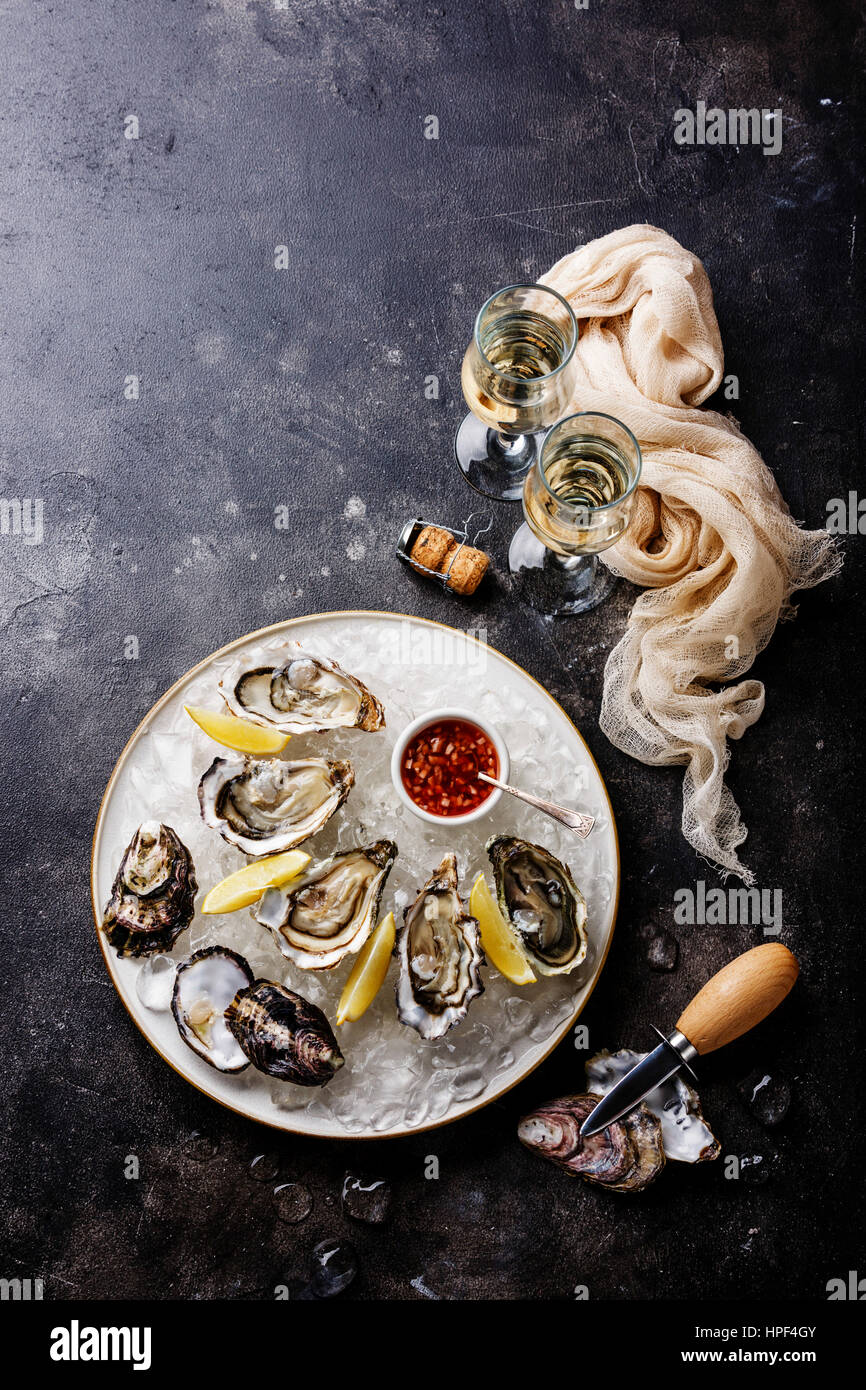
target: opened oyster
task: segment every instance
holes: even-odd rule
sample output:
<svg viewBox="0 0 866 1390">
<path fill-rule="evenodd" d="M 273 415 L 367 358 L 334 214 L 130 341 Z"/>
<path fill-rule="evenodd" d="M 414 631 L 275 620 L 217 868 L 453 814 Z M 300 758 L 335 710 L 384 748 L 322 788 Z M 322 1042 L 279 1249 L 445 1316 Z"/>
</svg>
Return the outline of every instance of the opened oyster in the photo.
<svg viewBox="0 0 866 1390">
<path fill-rule="evenodd" d="M 102 927 L 110 943 L 120 956 L 137 957 L 170 950 L 179 936 L 192 921 L 197 885 L 191 856 L 172 827 L 151 820 L 138 828 L 125 852 L 112 887 L 112 894 L 104 915 Z"/>
<path fill-rule="evenodd" d="M 559 1098 L 539 1107 L 521 1120 L 518 1127 L 518 1138 L 528 1148 L 555 1163 L 569 1173 L 618 1192 L 636 1192 L 642 1190 L 660 1174 L 666 1162 L 661 1136 L 661 1122 L 644 1104 L 595 1135 L 585 1139 L 580 1136 L 580 1127 L 601 1097 L 593 1094 L 579 1094 Z"/>
<path fill-rule="evenodd" d="M 487 851 L 493 867 L 499 906 L 518 947 L 533 968 L 543 975 L 567 974 L 581 964 L 587 952 L 586 904 L 567 866 L 541 846 L 514 837 L 496 836 L 487 842 Z"/>
<path fill-rule="evenodd" d="M 225 1016 L 228 1027 L 253 1065 L 270 1076 L 302 1086 L 324 1086 L 345 1062 L 325 1015 L 314 1005 L 284 986 L 264 980 L 258 980 L 241 990 L 228 1005 Z"/>
<path fill-rule="evenodd" d="M 377 730 L 385 725 L 383 706 L 361 681 L 346 672 L 334 661 L 306 653 L 299 643 L 290 643 L 285 659 L 279 665 L 250 668 L 247 657 L 226 672 L 218 685 L 224 701 L 234 714 L 258 724 L 272 726 L 291 734 L 345 727 L 356 727 L 368 731 Z"/>
<path fill-rule="evenodd" d="M 347 797 L 354 782 L 354 773 L 350 762 L 312 758 L 290 761 L 277 759 L 227 758 L 217 757 L 200 780 L 198 792 L 202 816 L 207 825 L 219 830 L 225 840 L 254 858 L 293 849 L 322 828 Z"/>
<path fill-rule="evenodd" d="M 696 1092 L 684 1079 L 681 1072 L 674 1074 L 644 1098 L 644 1104 L 660 1119 L 664 1152 L 668 1159 L 693 1163 L 715 1159 L 720 1154 L 720 1145 L 704 1119 L 699 1098 Z M 603 1050 L 585 1063 L 587 1083 L 591 1091 L 601 1096 L 606 1095 L 621 1078 L 648 1054 L 623 1049 L 613 1054 Z"/>
<path fill-rule="evenodd" d="M 396 988 L 397 1010 L 401 1022 L 416 1029 L 424 1039 L 437 1039 L 464 1018 L 471 1000 L 483 991 L 479 967 L 484 961 L 477 920 L 465 913 L 457 889 L 456 855 L 446 855 L 413 904 L 406 908 L 395 946 L 400 972 Z"/>
<path fill-rule="evenodd" d="M 311 867 L 284 887 L 267 889 L 254 912 L 257 921 L 270 929 L 281 952 L 302 969 L 323 970 L 336 966 L 346 954 L 360 950 L 376 924 L 383 887 L 397 853 L 397 845 L 388 840 L 338 853 Z"/>
<path fill-rule="evenodd" d="M 225 1011 L 238 992 L 254 982 L 253 971 L 243 957 L 228 948 L 214 946 L 195 953 L 177 968 L 171 1003 L 171 1007 L 181 1038 L 198 1056 L 222 1072 L 239 1072 L 249 1066 L 249 1059 L 226 1025 Z"/>
</svg>

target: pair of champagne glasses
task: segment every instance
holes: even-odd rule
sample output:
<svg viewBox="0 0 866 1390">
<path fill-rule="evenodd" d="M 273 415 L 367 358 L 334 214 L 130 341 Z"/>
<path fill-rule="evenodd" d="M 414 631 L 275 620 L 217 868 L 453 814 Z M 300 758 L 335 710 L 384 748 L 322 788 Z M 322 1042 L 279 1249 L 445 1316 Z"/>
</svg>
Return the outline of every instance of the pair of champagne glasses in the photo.
<svg viewBox="0 0 866 1390">
<path fill-rule="evenodd" d="M 496 292 L 480 309 L 462 368 L 462 391 L 471 411 L 459 426 L 455 440 L 456 461 L 470 485 L 488 498 L 511 501 L 522 499 L 525 522 L 514 536 L 509 551 L 509 566 L 523 598 L 545 615 L 578 614 L 599 604 L 608 594 L 616 581 L 596 557 L 624 534 L 633 513 L 642 458 L 636 438 L 624 424 L 609 415 L 584 411 L 564 417 L 577 377 L 578 324 L 569 305 L 555 290 L 537 284 L 516 284 Z"/>
</svg>

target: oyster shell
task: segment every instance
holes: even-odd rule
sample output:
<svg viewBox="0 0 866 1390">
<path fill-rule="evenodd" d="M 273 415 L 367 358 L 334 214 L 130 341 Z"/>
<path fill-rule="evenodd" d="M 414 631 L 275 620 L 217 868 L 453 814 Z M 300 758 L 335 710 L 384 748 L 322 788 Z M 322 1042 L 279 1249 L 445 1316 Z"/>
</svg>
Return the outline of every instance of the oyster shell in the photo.
<svg viewBox="0 0 866 1390">
<path fill-rule="evenodd" d="M 678 1072 L 644 1098 L 644 1104 L 660 1119 L 664 1151 L 667 1159 L 693 1163 L 715 1159 L 720 1154 L 720 1144 L 703 1118 L 699 1096 Z M 591 1091 L 601 1096 L 606 1095 L 628 1071 L 648 1054 L 624 1049 L 613 1054 L 603 1051 L 590 1058 L 585 1065 L 587 1083 Z"/>
<path fill-rule="evenodd" d="M 290 643 L 281 664 L 250 667 L 248 657 L 234 664 L 219 681 L 219 689 L 228 708 L 235 714 L 257 724 L 271 726 L 291 734 L 345 727 L 356 727 L 368 731 L 377 730 L 385 725 L 384 709 L 377 698 L 355 677 L 346 672 L 334 661 L 307 653 L 299 643 Z"/>
<path fill-rule="evenodd" d="M 253 1065 L 270 1076 L 304 1086 L 324 1086 L 345 1062 L 325 1015 L 300 995 L 281 985 L 265 980 L 256 980 L 253 984 L 241 990 L 228 1005 L 225 1016 L 228 1027 Z"/>
<path fill-rule="evenodd" d="M 518 947 L 533 968 L 543 975 L 567 974 L 581 964 L 587 949 L 585 900 L 576 885 L 568 867 L 543 847 L 519 838 L 500 835 L 489 840 L 486 846 L 493 868 L 499 905 Z"/>
<path fill-rule="evenodd" d="M 518 1139 L 528 1148 L 553 1162 L 569 1173 L 614 1191 L 635 1192 L 642 1190 L 659 1175 L 665 1164 L 660 1121 L 643 1103 L 629 1115 L 607 1127 L 598 1134 L 585 1139 L 580 1136 L 580 1126 L 601 1097 L 593 1094 L 578 1094 L 559 1098 L 539 1107 L 521 1120 L 518 1126 Z"/>
<path fill-rule="evenodd" d="M 397 1010 L 401 1022 L 416 1029 L 424 1039 L 439 1038 L 464 1018 L 471 1000 L 483 991 L 479 967 L 484 961 L 477 920 L 465 913 L 457 889 L 456 855 L 449 852 L 411 905 L 404 910 L 404 920 L 399 930 L 395 947 L 400 972 L 396 988 Z"/>
<path fill-rule="evenodd" d="M 171 1007 L 181 1038 L 197 1055 L 220 1071 L 228 1073 L 239 1072 L 249 1066 L 249 1059 L 227 1026 L 224 1012 L 237 993 L 254 982 L 254 974 L 246 960 L 239 954 L 225 947 L 215 946 L 198 951 L 178 966 L 175 978 Z"/>
<path fill-rule="evenodd" d="M 224 839 L 253 858 L 292 849 L 319 831 L 347 797 L 354 782 L 354 772 L 349 762 L 314 758 L 285 761 L 278 759 L 255 759 L 240 756 L 233 758 L 217 757 L 201 778 L 198 790 L 202 816 L 206 824 L 218 830 Z"/>
<path fill-rule="evenodd" d="M 254 910 L 254 919 L 270 929 L 281 952 L 304 970 L 324 970 L 336 966 L 346 954 L 359 951 L 376 925 L 382 890 L 397 853 L 397 846 L 393 841 L 382 840 L 365 847 L 361 846 L 333 855 L 308 869 L 288 885 L 268 889 Z"/>
<path fill-rule="evenodd" d="M 125 852 L 112 886 L 112 894 L 104 914 L 102 928 L 112 946 L 121 957 L 137 957 L 170 950 L 179 936 L 189 925 L 194 914 L 194 899 L 198 887 L 191 855 L 172 827 L 150 820 L 139 826 Z"/>
</svg>

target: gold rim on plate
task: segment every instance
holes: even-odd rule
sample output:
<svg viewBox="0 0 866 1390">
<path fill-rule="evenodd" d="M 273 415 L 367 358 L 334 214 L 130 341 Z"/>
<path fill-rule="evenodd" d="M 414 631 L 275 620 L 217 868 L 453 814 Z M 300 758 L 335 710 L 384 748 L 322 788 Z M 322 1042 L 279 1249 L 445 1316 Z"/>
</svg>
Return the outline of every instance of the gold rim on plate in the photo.
<svg viewBox="0 0 866 1390">
<path fill-rule="evenodd" d="M 615 817 L 606 785 L 594 756 L 574 722 L 550 692 L 517 662 L 462 630 L 431 619 L 380 610 L 336 610 L 288 619 L 253 631 L 221 647 L 197 663 L 171 685 L 150 709 L 130 736 L 119 756 L 103 792 L 95 824 L 91 849 L 91 900 L 98 943 L 112 983 L 131 1020 L 145 1041 L 180 1078 L 210 1100 L 253 1123 L 262 1124 L 277 1131 L 325 1141 L 383 1140 L 410 1137 L 465 1119 L 500 1098 L 529 1077 L 551 1054 L 574 1025 L 591 997 L 601 975 L 616 928 L 621 880 L 621 862 Z M 101 927 L 102 913 L 97 896 L 96 875 L 96 855 L 108 799 L 116 780 L 141 732 L 170 699 L 192 678 L 216 660 L 253 640 L 260 640 L 301 625 L 332 619 L 365 617 L 419 623 L 444 630 L 492 651 L 535 685 L 562 715 L 574 731 L 598 775 L 610 817 L 616 863 L 616 879 L 611 926 L 606 945 L 585 998 L 557 1032 L 548 1048 L 523 1074 L 458 1115 L 442 1117 L 422 1126 L 376 1133 L 337 1133 L 324 1136 L 256 1116 L 207 1090 L 181 1070 L 151 1038 L 135 1016 L 115 980 L 107 945 Z"/>
</svg>

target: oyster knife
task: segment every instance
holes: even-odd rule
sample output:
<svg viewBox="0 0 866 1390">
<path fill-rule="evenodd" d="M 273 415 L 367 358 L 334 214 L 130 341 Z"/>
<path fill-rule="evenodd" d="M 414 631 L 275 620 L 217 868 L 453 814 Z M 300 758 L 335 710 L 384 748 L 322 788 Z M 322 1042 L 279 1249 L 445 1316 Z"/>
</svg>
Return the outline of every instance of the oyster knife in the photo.
<svg viewBox="0 0 866 1390">
<path fill-rule="evenodd" d="M 583 1122 L 580 1133 L 583 1138 L 591 1137 L 634 1109 L 642 1100 L 682 1067 L 692 1073 L 691 1063 L 695 1057 L 711 1052 L 741 1036 L 759 1023 L 781 1003 L 796 981 L 799 971 L 797 960 L 785 946 L 777 942 L 757 946 L 731 961 L 707 982 L 681 1014 L 673 1031 L 667 1037 L 656 1030 L 662 1040 L 656 1048 L 630 1070 L 598 1103 Z"/>
</svg>

